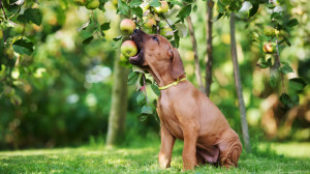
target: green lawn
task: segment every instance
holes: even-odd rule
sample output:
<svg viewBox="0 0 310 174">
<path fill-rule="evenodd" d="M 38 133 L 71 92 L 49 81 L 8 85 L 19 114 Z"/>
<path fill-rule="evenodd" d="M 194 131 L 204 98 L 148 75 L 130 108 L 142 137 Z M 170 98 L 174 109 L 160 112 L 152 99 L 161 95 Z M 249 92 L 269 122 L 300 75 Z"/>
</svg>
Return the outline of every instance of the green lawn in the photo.
<svg viewBox="0 0 310 174">
<path fill-rule="evenodd" d="M 118 173 L 178 173 L 182 172 L 182 162 L 181 155 L 183 146 L 181 142 L 177 142 L 175 146 L 172 163 L 172 167 L 166 170 L 159 169 L 157 162 L 157 155 L 159 148 L 159 142 L 156 141 L 151 144 L 132 146 L 128 148 L 107 148 L 102 145 L 92 146 L 85 146 L 77 148 L 44 149 L 38 150 L 6 151 L 0 153 L 0 174 L 13 173 L 66 173 Z M 283 144 L 275 143 L 265 143 L 259 145 L 259 150 L 252 154 L 243 153 L 240 160 L 238 168 L 227 170 L 206 165 L 198 168 L 194 171 L 185 173 L 295 173 L 310 173 L 310 143 L 287 143 Z"/>
</svg>

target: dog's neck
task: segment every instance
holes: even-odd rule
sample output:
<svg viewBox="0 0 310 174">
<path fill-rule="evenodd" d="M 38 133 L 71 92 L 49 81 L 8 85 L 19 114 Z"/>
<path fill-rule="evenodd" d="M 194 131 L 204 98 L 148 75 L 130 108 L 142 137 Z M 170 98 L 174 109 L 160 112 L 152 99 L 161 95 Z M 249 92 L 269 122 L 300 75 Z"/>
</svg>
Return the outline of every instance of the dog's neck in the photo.
<svg viewBox="0 0 310 174">
<path fill-rule="evenodd" d="M 158 86 L 165 86 L 177 80 L 178 79 L 175 79 L 168 73 L 167 72 L 165 69 L 157 70 L 153 67 L 149 67 L 151 68 L 148 68 L 148 72 L 151 74 Z M 178 78 L 180 79 L 185 77 L 185 74 L 183 74 L 179 77 Z"/>
</svg>

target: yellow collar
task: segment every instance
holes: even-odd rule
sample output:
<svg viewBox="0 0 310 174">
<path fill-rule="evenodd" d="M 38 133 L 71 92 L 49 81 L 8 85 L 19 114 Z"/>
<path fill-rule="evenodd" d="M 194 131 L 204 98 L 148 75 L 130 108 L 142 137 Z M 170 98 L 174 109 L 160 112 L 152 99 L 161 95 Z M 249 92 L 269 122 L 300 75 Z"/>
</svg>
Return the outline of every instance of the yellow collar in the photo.
<svg viewBox="0 0 310 174">
<path fill-rule="evenodd" d="M 184 78 L 180 79 L 178 77 L 177 81 L 175 81 L 165 86 L 159 87 L 158 88 L 159 90 L 163 90 L 169 88 L 169 87 L 177 85 L 181 82 L 187 79 L 186 78 L 185 76 Z"/>
</svg>

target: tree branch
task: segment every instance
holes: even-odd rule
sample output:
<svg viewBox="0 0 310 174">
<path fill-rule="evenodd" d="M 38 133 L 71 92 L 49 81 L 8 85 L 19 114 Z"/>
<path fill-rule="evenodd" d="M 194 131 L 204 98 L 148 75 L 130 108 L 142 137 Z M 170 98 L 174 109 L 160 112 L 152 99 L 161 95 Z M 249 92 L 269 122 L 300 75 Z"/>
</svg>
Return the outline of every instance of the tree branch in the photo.
<svg viewBox="0 0 310 174">
<path fill-rule="evenodd" d="M 198 84 L 201 91 L 204 91 L 204 87 L 202 81 L 202 79 L 200 71 L 199 59 L 198 55 L 197 46 L 197 39 L 196 41 L 195 33 L 191 18 L 189 15 L 187 18 L 187 21 L 189 29 L 190 36 L 192 44 L 192 48 L 194 53 L 194 59 L 195 69 L 195 73 Z"/>
<path fill-rule="evenodd" d="M 213 54 L 212 35 L 213 31 L 212 27 L 213 23 L 212 19 L 213 17 L 213 8 L 214 4 L 213 0 L 208 0 L 207 3 L 207 12 L 206 17 L 207 23 L 206 21 L 207 43 L 207 53 L 206 72 L 206 89 L 205 87 L 206 95 L 208 96 L 210 95 L 210 91 L 212 82 L 212 70 Z"/>
<path fill-rule="evenodd" d="M 237 95 L 238 95 L 239 107 L 240 112 L 241 116 L 241 122 L 243 139 L 245 144 L 245 148 L 247 152 L 251 152 L 250 140 L 249 137 L 248 126 L 246 118 L 246 111 L 243 97 L 241 80 L 240 77 L 239 67 L 238 63 L 236 46 L 235 29 L 235 17 L 234 13 L 231 13 L 230 20 L 230 26 L 231 46 L 231 55 L 233 64 L 234 72 L 234 77 Z"/>
</svg>

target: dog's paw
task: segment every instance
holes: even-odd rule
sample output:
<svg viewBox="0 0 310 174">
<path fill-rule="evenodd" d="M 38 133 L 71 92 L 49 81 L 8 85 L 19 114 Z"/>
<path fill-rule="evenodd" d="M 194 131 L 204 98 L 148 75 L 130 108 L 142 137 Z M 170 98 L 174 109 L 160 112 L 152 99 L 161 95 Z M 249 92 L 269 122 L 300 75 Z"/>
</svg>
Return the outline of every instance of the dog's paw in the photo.
<svg viewBox="0 0 310 174">
<path fill-rule="evenodd" d="M 165 169 L 170 167 L 170 162 L 169 158 L 168 158 L 163 154 L 159 154 L 159 164 L 160 168 Z"/>
</svg>

